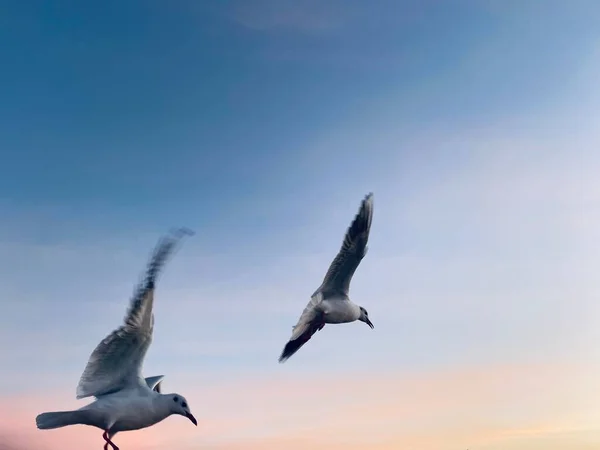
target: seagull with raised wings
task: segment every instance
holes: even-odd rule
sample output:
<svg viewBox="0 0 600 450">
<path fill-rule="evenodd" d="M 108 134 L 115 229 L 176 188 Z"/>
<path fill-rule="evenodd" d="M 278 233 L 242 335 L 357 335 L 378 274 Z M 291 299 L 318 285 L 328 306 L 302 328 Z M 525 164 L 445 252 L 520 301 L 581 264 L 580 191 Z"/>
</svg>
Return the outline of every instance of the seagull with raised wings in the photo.
<svg viewBox="0 0 600 450">
<path fill-rule="evenodd" d="M 359 320 L 374 328 L 366 309 L 352 302 L 349 298 L 349 287 L 353 275 L 367 251 L 367 245 L 373 214 L 373 194 L 369 193 L 363 200 L 359 210 L 346 233 L 341 249 L 331 264 L 320 287 L 313 294 L 293 330 L 292 335 L 279 358 L 280 363 L 284 362 L 301 348 L 313 335 L 327 324 L 333 324 L 353 322 Z"/>
<path fill-rule="evenodd" d="M 186 234 L 191 234 L 189 230 L 181 229 L 159 241 L 149 262 L 145 277 L 136 290 L 123 324 L 100 343 L 91 355 L 77 388 L 77 399 L 95 396 L 95 401 L 77 410 L 71 411 L 41 413 L 35 418 L 38 429 L 51 429 L 78 424 L 93 426 L 103 430 L 104 450 L 110 445 L 113 450 L 119 449 L 111 440 L 117 432 L 145 428 L 155 424 L 174 414 L 186 417 L 196 426 L 197 421 L 190 411 L 186 398 L 178 394 L 162 394 L 160 387 L 163 376 L 143 378 L 141 370 L 145 355 L 152 341 L 154 319 L 153 310 L 155 283 L 161 269 L 174 250 L 179 240 Z"/>
</svg>

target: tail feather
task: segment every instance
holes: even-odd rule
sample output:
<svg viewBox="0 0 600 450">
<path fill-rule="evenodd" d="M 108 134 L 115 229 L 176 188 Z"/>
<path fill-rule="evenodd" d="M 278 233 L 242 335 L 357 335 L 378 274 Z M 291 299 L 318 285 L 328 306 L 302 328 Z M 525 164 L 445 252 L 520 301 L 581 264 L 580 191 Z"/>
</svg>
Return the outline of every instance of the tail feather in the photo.
<svg viewBox="0 0 600 450">
<path fill-rule="evenodd" d="M 39 414 L 36 418 L 36 424 L 38 429 L 53 429 L 76 424 L 89 424 L 89 418 L 86 410 L 76 410 L 75 411 L 47 412 Z"/>
</svg>

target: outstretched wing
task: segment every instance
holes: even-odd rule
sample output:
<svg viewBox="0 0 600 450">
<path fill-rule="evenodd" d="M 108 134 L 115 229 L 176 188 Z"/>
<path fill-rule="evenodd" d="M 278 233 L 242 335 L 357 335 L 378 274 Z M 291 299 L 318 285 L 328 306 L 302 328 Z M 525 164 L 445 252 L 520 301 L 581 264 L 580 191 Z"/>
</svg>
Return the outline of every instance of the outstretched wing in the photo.
<svg viewBox="0 0 600 450">
<path fill-rule="evenodd" d="M 174 250 L 177 243 L 185 234 L 191 234 L 186 230 L 178 230 L 170 235 L 161 239 L 157 245 L 150 260 L 145 276 L 141 284 L 137 287 L 122 326 L 115 330 L 98 345 L 91 355 L 79 382 L 76 394 L 78 399 L 90 396 L 99 396 L 120 390 L 131 384 L 144 382 L 141 378 L 141 369 L 145 355 L 150 345 L 152 338 L 154 319 L 152 312 L 156 279 L 165 263 Z"/>
<path fill-rule="evenodd" d="M 326 298 L 336 294 L 347 297 L 351 280 L 359 264 L 366 254 L 367 250 L 367 246 L 373 213 L 373 194 L 370 193 L 362 200 L 360 208 L 353 221 L 346 232 L 343 243 L 340 250 L 330 266 L 321 285 L 313 295 L 321 291 Z"/>
<path fill-rule="evenodd" d="M 297 323 L 293 328 L 292 336 L 284 348 L 279 358 L 280 363 L 284 362 L 301 348 L 315 333 L 323 328 L 325 324 L 321 314 L 317 307 L 323 298 L 321 293 L 316 293 L 311 299 L 305 308 Z"/>
</svg>

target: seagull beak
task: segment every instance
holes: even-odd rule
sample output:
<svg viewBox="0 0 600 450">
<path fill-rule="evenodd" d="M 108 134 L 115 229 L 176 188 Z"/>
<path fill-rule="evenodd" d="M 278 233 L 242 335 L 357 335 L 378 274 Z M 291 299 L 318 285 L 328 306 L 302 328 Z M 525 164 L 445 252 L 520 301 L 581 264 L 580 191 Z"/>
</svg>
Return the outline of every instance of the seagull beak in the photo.
<svg viewBox="0 0 600 450">
<path fill-rule="evenodd" d="M 374 326 L 371 321 L 367 318 L 366 319 L 365 323 L 369 326 L 370 326 L 371 329 L 374 329 Z"/>
<path fill-rule="evenodd" d="M 188 411 L 185 415 L 196 427 L 197 425 L 197 421 L 195 417 L 189 412 Z"/>
</svg>

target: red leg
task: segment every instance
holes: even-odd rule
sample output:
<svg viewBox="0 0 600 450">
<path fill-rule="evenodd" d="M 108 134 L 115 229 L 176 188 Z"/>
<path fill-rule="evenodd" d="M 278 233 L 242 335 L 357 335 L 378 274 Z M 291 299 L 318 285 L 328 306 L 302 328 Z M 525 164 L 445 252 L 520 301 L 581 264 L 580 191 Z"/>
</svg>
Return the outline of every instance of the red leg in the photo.
<svg viewBox="0 0 600 450">
<path fill-rule="evenodd" d="M 103 434 L 103 438 L 104 438 L 106 442 L 104 446 L 104 450 L 108 450 L 109 443 L 113 450 L 119 450 L 119 449 L 111 440 L 108 435 L 108 430 L 104 430 L 106 431 Z"/>
<path fill-rule="evenodd" d="M 119 450 L 119 448 L 115 445 L 117 444 L 114 444 L 110 438 L 109 438 L 107 443 L 110 444 L 113 449 L 114 450 Z"/>
<path fill-rule="evenodd" d="M 108 450 L 109 443 L 110 441 L 108 437 L 108 431 L 105 430 L 102 436 L 103 438 L 106 442 L 103 448 L 103 450 Z"/>
</svg>

